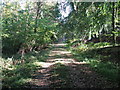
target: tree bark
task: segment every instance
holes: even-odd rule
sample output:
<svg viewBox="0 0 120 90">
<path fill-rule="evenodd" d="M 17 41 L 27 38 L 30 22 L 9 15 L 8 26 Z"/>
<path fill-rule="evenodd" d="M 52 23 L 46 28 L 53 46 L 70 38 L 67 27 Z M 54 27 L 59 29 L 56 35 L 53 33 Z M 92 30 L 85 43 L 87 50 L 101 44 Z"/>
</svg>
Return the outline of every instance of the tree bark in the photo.
<svg viewBox="0 0 120 90">
<path fill-rule="evenodd" d="M 112 23 L 113 31 L 112 29 L 113 33 L 112 31 L 113 38 L 113 42 L 115 46 L 116 41 L 115 36 L 114 30 L 115 32 L 115 2 L 113 2 L 112 5 Z"/>
<path fill-rule="evenodd" d="M 40 12 L 41 4 L 43 3 L 40 2 L 36 2 L 37 4 L 37 13 L 36 11 L 37 14 L 35 20 L 35 26 L 34 31 L 36 34 L 37 30 L 37 25 L 38 23 L 37 22 L 40 15 L 39 16 Z"/>
</svg>

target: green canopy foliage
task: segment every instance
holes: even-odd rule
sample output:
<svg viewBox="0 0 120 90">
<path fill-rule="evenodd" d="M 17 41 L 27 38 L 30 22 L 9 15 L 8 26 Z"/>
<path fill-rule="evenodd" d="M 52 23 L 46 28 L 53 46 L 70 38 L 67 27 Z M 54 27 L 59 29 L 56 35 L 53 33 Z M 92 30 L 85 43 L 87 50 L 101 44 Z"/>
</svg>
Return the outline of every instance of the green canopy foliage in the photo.
<svg viewBox="0 0 120 90">
<path fill-rule="evenodd" d="M 14 53 L 18 52 L 19 50 L 23 48 L 25 49 L 32 48 L 36 46 L 45 45 L 51 42 L 52 42 L 53 37 L 52 39 L 51 37 L 56 35 L 56 27 L 58 24 L 56 17 L 54 14 L 55 12 L 55 6 L 46 5 L 46 4 L 41 2 L 41 4 L 33 3 L 25 3 L 25 6 L 23 10 L 18 2 L 11 3 L 7 3 L 7 1 L 3 7 L 3 19 L 2 17 L 3 28 L 2 39 L 3 53 L 8 54 L 8 52 L 11 53 L 11 52 Z M 36 32 L 35 34 L 35 30 L 36 28 Z M 38 11 L 39 9 L 39 13 Z"/>
</svg>

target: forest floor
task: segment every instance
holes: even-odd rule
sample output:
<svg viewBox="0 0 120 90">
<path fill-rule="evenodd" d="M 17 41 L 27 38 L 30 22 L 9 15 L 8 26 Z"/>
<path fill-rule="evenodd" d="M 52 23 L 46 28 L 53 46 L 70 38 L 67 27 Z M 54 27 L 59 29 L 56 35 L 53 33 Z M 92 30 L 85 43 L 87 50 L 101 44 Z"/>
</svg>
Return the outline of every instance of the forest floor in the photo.
<svg viewBox="0 0 120 90">
<path fill-rule="evenodd" d="M 118 85 L 115 83 L 107 80 L 102 76 L 97 73 L 92 69 L 88 63 L 84 62 L 80 62 L 75 59 L 74 58 L 72 54 L 66 49 L 65 44 L 51 44 L 52 48 L 50 50 L 49 48 L 49 53 L 46 60 L 42 62 L 40 62 L 38 63 L 42 66 L 32 75 L 32 80 L 24 87 L 29 88 L 116 88 Z"/>
</svg>

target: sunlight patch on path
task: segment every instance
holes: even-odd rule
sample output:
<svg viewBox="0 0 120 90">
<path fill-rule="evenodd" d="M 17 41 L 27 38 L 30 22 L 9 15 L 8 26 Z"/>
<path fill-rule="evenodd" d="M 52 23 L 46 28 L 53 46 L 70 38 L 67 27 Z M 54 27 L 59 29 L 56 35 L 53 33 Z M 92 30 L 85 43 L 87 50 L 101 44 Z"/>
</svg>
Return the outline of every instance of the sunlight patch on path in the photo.
<svg viewBox="0 0 120 90">
<path fill-rule="evenodd" d="M 35 65 L 41 66 L 43 68 L 47 68 L 54 64 L 54 63 L 41 62 L 35 62 Z"/>
<path fill-rule="evenodd" d="M 50 59 L 47 61 L 72 61 L 73 63 L 74 59 L 70 58 L 66 59 L 67 58 L 56 58 L 54 59 Z"/>
<path fill-rule="evenodd" d="M 49 55 L 49 56 L 60 55 L 71 55 L 71 52 L 67 51 L 51 51 Z"/>
<path fill-rule="evenodd" d="M 72 52 L 67 51 L 64 45 L 66 44 L 53 44 L 53 47 L 52 47 L 47 59 L 47 60 L 44 61 L 46 62 L 38 62 L 40 61 L 33 63 L 36 65 L 40 67 L 40 68 L 34 75 L 34 79 L 32 79 L 31 84 L 32 84 L 34 89 L 34 87 L 47 88 L 51 87 L 51 85 L 53 85 L 52 87 L 54 86 L 53 84 L 56 84 L 54 85 L 61 84 L 59 83 L 63 80 L 58 78 L 61 73 L 62 72 L 66 72 L 68 71 L 64 71 L 67 70 L 68 70 L 70 82 L 72 82 L 72 85 L 75 87 L 81 87 L 83 88 L 96 86 L 97 88 L 97 85 L 95 84 L 101 85 L 98 83 L 103 83 L 104 85 L 103 79 L 100 77 L 94 72 L 93 72 L 91 68 L 89 67 L 87 62 L 79 62 L 73 58 L 72 54 L 70 53 Z M 69 67 L 69 70 L 64 68 L 58 65 L 61 65 Z M 56 69 L 57 65 L 61 68 Z M 53 75 L 51 72 L 53 72 L 55 73 Z M 55 72 L 59 72 L 59 73 L 56 74 L 56 73 Z M 62 63 L 60 64 L 58 63 Z M 64 70 L 62 69 L 66 69 Z M 54 70 L 56 71 L 54 72 Z"/>
<path fill-rule="evenodd" d="M 51 51 L 51 53 L 62 54 L 70 54 L 72 52 L 66 51 Z"/>
<path fill-rule="evenodd" d="M 41 66 L 43 68 L 48 68 L 53 65 L 59 63 L 66 65 L 69 64 L 88 64 L 85 62 L 77 62 L 73 60 L 75 59 L 66 59 L 62 58 L 64 59 L 60 58 L 58 59 L 52 59 L 48 61 L 52 61 L 52 63 L 48 62 L 35 62 L 35 65 Z"/>
<path fill-rule="evenodd" d="M 71 52 L 68 51 L 63 47 L 67 44 L 53 44 L 53 47 L 48 56 L 49 56 L 47 60 L 45 61 L 47 62 L 37 62 L 33 63 L 37 66 L 40 66 L 40 68 L 36 73 L 34 76 L 36 77 L 31 81 L 32 86 L 33 85 L 36 85 L 32 87 L 36 87 L 36 86 L 40 87 L 38 86 L 43 87 L 49 87 L 49 85 L 53 83 L 52 81 L 51 83 L 50 77 L 52 77 L 50 73 L 50 69 L 51 71 L 52 69 L 53 68 L 55 64 L 60 63 L 65 65 L 66 66 L 72 66 L 78 64 L 76 65 L 81 64 L 88 64 L 85 62 L 76 62 L 76 61 L 75 59 L 70 56 L 72 56 Z M 60 80 L 56 80 L 56 81 L 60 82 Z M 57 83 L 57 82 L 53 82 L 55 83 Z"/>
<path fill-rule="evenodd" d="M 48 68 L 53 65 L 57 63 L 60 63 L 65 65 L 67 65 L 67 64 L 86 64 L 86 62 L 76 62 L 76 60 L 70 57 L 69 58 L 65 58 L 65 56 L 71 56 L 72 55 L 71 52 L 66 50 L 66 49 L 62 50 L 66 44 L 52 44 L 54 48 L 51 50 L 49 55 L 50 57 L 47 59 L 47 62 L 39 62 L 40 65 L 41 65 L 41 67 Z M 60 58 L 58 57 L 58 58 L 56 56 L 60 56 Z M 58 50 L 54 50 L 54 49 L 58 49 Z M 63 48 L 61 48 L 61 45 Z M 65 56 L 62 55 L 65 55 Z M 52 56 L 52 59 L 51 56 Z M 58 46 L 56 47 L 56 46 Z M 60 50 L 60 49 L 62 49 Z M 60 47 L 60 48 L 59 47 Z M 58 48 L 59 48 L 59 49 Z"/>
<path fill-rule="evenodd" d="M 53 46 L 64 46 L 68 44 L 63 43 L 59 43 L 61 44 L 50 44 Z"/>
</svg>

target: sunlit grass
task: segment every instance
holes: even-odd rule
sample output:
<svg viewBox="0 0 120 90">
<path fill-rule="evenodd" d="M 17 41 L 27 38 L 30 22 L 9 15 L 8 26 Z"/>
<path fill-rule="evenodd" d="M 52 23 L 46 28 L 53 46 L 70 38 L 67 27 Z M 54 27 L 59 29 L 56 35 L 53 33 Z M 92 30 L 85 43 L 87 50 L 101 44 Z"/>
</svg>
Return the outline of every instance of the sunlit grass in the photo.
<svg viewBox="0 0 120 90">
<path fill-rule="evenodd" d="M 34 64 L 30 62 L 31 63 L 27 63 L 20 65 L 13 66 L 16 67 L 12 70 L 8 69 L 3 69 L 3 87 L 8 87 L 8 86 L 12 88 L 20 87 L 22 85 L 28 82 L 28 80 L 30 80 L 32 73 L 34 73 L 35 70 L 37 70 L 37 68 Z"/>
<path fill-rule="evenodd" d="M 108 43 L 97 43 L 95 44 L 83 44 L 74 48 L 70 46 L 69 50 L 71 50 L 73 54 L 74 58 L 81 62 L 82 61 L 84 61 L 90 64 L 90 65 L 93 69 L 94 70 L 109 80 L 117 82 L 118 80 L 119 74 L 118 70 L 119 72 L 119 64 L 117 63 L 111 62 L 110 55 L 105 56 L 105 54 L 104 56 L 100 54 L 99 53 L 100 49 L 98 52 L 98 49 L 102 47 L 105 47 L 112 46 Z M 108 51 L 107 50 L 110 50 L 108 49 L 106 50 L 105 49 L 103 53 L 104 54 L 104 52 L 110 52 Z"/>
<path fill-rule="evenodd" d="M 17 61 L 18 59 L 18 61 L 22 59 L 18 56 L 20 55 L 17 56 L 17 55 L 12 58 L 8 58 L 8 59 L 1 58 L 1 62 L 2 61 L 5 63 L 2 66 L 2 79 L 3 87 L 12 88 L 20 88 L 25 86 L 32 78 L 32 74 L 34 74 L 34 72 L 40 68 L 41 68 L 42 64 L 39 62 L 45 62 L 49 53 L 49 50 L 46 50 L 42 51 L 36 51 L 30 52 L 25 54 L 23 60 L 25 61 L 24 63 L 20 63 L 15 65 L 12 64 L 14 59 L 15 60 Z"/>
<path fill-rule="evenodd" d="M 94 60 L 95 61 L 90 61 L 90 63 L 91 67 L 99 73 L 106 77 L 112 81 L 118 81 L 118 76 L 119 78 L 118 74 L 119 76 L 119 71 L 118 73 L 119 67 L 118 66 L 110 62 L 105 62 Z"/>
</svg>

